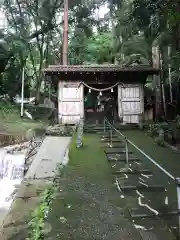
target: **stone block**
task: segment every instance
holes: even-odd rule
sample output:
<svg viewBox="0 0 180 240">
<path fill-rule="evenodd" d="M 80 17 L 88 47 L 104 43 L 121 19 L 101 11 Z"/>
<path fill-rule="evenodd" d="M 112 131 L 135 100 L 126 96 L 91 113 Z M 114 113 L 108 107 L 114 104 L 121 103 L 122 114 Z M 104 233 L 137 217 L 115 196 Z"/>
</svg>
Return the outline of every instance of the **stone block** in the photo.
<svg viewBox="0 0 180 240">
<path fill-rule="evenodd" d="M 16 198 L 22 198 L 26 199 L 34 197 L 38 197 L 45 189 L 52 185 L 52 182 L 44 180 L 27 180 L 22 183 L 20 187 L 17 191 Z"/>
</svg>

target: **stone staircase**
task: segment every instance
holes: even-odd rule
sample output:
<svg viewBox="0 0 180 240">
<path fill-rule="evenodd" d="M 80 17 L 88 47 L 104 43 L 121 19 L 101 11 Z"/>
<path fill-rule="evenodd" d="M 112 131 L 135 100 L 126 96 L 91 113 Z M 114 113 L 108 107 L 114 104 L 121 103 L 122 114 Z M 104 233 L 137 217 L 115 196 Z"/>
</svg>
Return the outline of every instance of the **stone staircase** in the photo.
<svg viewBox="0 0 180 240">
<path fill-rule="evenodd" d="M 120 193 L 120 198 L 125 198 L 125 201 L 128 207 L 125 207 L 125 212 L 128 212 L 127 216 L 138 230 L 144 240 L 176 239 L 178 229 L 176 229 L 177 220 L 176 218 L 179 214 L 178 209 L 173 209 L 168 204 L 167 192 L 166 188 L 155 180 L 153 172 L 145 166 L 144 162 L 136 156 L 132 150 L 128 151 L 129 160 L 128 167 L 126 161 L 126 155 L 125 144 L 120 137 L 113 133 L 111 140 L 108 128 L 104 133 L 104 125 L 92 125 L 90 126 L 85 126 L 84 131 L 87 133 L 99 134 L 100 139 L 107 160 L 111 168 L 115 180 L 115 184 Z M 118 129 L 134 128 L 139 126 L 119 126 Z"/>
<path fill-rule="evenodd" d="M 88 124 L 84 126 L 84 132 L 89 133 L 96 133 L 103 134 L 104 130 L 104 125 L 102 124 L 94 125 L 96 124 L 91 125 L 93 124 Z M 123 125 L 118 123 L 113 126 L 115 126 L 117 130 L 126 130 L 139 128 L 139 125 L 137 124 L 129 124 Z M 107 126 L 106 125 L 106 130 L 108 130 Z"/>
</svg>

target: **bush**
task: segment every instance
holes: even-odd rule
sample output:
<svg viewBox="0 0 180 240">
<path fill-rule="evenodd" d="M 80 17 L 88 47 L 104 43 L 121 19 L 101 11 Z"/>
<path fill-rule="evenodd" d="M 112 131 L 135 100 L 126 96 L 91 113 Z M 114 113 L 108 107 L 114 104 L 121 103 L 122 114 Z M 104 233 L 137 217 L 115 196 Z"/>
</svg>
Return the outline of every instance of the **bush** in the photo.
<svg viewBox="0 0 180 240">
<path fill-rule="evenodd" d="M 165 144 L 165 137 L 164 130 L 163 129 L 159 129 L 159 135 L 158 136 L 154 138 L 154 141 L 160 146 L 164 146 Z"/>
<path fill-rule="evenodd" d="M 176 128 L 179 129 L 180 129 L 180 115 L 177 115 L 176 118 Z"/>
<path fill-rule="evenodd" d="M 169 133 L 168 124 L 169 123 L 163 122 L 159 123 L 154 123 L 149 125 L 148 131 L 148 135 L 151 136 L 158 145 L 163 146 L 165 145 L 165 138 L 166 134 L 168 134 Z"/>
<path fill-rule="evenodd" d="M 153 123 L 155 124 L 150 124 L 148 130 L 148 134 L 152 137 L 153 137 L 157 136 L 160 128 L 160 125 L 157 123 Z"/>
</svg>

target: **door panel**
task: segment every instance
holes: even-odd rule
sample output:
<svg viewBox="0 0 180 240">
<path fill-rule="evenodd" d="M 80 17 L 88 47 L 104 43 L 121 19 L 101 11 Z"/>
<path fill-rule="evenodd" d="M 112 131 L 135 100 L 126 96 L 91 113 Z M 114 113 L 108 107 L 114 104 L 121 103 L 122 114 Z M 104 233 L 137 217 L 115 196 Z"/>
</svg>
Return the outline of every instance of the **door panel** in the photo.
<svg viewBox="0 0 180 240">
<path fill-rule="evenodd" d="M 132 85 L 118 86 L 118 111 L 120 119 L 122 119 L 123 123 L 138 123 L 139 121 L 139 117 L 143 112 L 143 94 L 142 87 L 139 83 L 139 85 Z"/>
<path fill-rule="evenodd" d="M 79 119 L 84 117 L 84 90 L 83 85 L 79 86 L 78 85 L 73 87 L 67 86 L 66 87 L 61 84 L 59 90 L 59 121 L 65 124 L 72 124 L 76 123 Z"/>
</svg>

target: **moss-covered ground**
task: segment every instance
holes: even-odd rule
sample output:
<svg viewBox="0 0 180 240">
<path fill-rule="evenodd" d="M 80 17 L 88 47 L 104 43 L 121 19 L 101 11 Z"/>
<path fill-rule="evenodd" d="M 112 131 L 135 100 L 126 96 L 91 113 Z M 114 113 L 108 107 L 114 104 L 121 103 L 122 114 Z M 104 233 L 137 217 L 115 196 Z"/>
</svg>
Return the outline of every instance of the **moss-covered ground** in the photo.
<svg viewBox="0 0 180 240">
<path fill-rule="evenodd" d="M 140 148 L 148 155 L 170 172 L 170 173 L 176 177 L 180 176 L 180 153 L 174 152 L 170 149 L 166 147 L 162 147 L 157 145 L 153 140 L 151 137 L 150 137 L 144 132 L 140 130 L 125 130 L 123 133 L 134 143 Z M 145 162 L 149 163 L 148 162 L 147 158 L 143 158 Z M 138 155 L 141 157 L 142 159 L 142 155 Z M 135 151 L 135 149 L 132 150 Z M 138 154 L 138 152 L 135 153 Z"/>
<path fill-rule="evenodd" d="M 149 156 L 166 170 L 173 176 L 176 178 L 176 177 L 180 177 L 180 153 L 176 152 L 174 152 L 170 149 L 171 148 L 158 146 L 153 140 L 153 139 L 146 134 L 146 132 L 139 130 L 126 130 L 122 133 L 137 146 L 141 149 Z M 133 147 L 129 147 L 142 161 L 145 166 L 152 171 L 153 175 L 153 180 L 156 184 L 160 184 L 166 187 L 166 196 L 168 196 L 168 207 L 169 211 L 173 210 L 177 210 L 178 207 L 177 202 L 177 186 L 175 182 L 168 177 L 144 156 L 138 151 Z M 178 221 L 177 217 L 170 216 L 166 219 L 168 223 L 168 226 L 177 226 Z M 152 200 L 155 196 L 153 193 L 151 198 Z"/>
<path fill-rule="evenodd" d="M 84 148 L 80 149 L 77 149 L 74 142 L 70 150 L 70 160 L 67 168 L 62 178 L 58 181 L 59 189 L 55 199 L 54 199 L 51 210 L 49 214 L 48 221 L 52 228 L 47 238 L 48 240 L 53 239 L 53 240 L 58 239 L 64 240 L 71 239 L 78 240 L 85 239 L 91 240 L 93 239 L 98 240 L 106 239 L 117 240 L 122 239 L 131 240 L 129 239 L 137 240 L 141 239 L 140 235 L 128 220 L 124 217 L 123 212 L 124 202 L 120 197 L 120 195 L 114 183 L 115 178 L 112 175 L 111 169 L 106 159 L 99 136 L 97 135 L 86 134 L 84 137 Z"/>
</svg>

